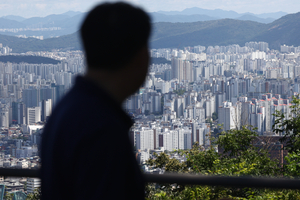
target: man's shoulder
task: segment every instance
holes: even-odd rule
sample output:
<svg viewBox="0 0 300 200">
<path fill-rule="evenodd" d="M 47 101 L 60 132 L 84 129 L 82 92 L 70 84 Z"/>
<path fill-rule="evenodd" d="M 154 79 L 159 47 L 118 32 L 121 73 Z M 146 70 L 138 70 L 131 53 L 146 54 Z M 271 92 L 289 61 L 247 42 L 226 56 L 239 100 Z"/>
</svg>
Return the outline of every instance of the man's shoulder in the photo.
<svg viewBox="0 0 300 200">
<path fill-rule="evenodd" d="M 127 115 L 122 110 L 120 106 L 114 103 L 109 94 L 94 84 L 80 77 L 76 82 L 74 86 L 58 104 L 55 108 L 49 120 L 49 125 L 56 129 L 59 128 L 59 129 L 63 128 L 76 127 L 79 129 L 90 127 L 92 126 L 94 130 L 95 129 L 103 128 L 105 126 L 110 126 L 114 124 L 118 124 L 120 125 L 124 123 L 125 126 L 131 126 L 131 122 Z"/>
<path fill-rule="evenodd" d="M 93 136 L 101 137 L 101 134 L 110 126 L 110 122 L 108 114 L 111 113 L 107 110 L 109 110 L 102 99 L 98 97 L 95 97 L 92 92 L 87 92 L 83 90 L 75 85 L 61 100 L 55 107 L 48 121 L 45 126 L 43 133 L 43 138 L 42 143 L 44 149 L 51 149 L 54 144 L 58 149 L 67 148 L 71 146 L 75 146 L 86 138 L 89 138 Z M 51 152 L 49 151 L 43 153 Z M 68 141 L 67 143 L 64 141 Z"/>
<path fill-rule="evenodd" d="M 103 111 L 109 109 L 106 102 L 107 94 L 100 90 L 102 89 L 96 87 L 92 84 L 86 81 L 80 80 L 84 78 L 81 77 L 76 83 L 75 85 L 58 104 L 55 108 L 53 112 L 53 116 L 60 115 L 68 116 L 72 118 L 80 118 L 85 121 L 86 117 L 91 118 L 96 115 L 99 115 L 103 109 Z"/>
</svg>

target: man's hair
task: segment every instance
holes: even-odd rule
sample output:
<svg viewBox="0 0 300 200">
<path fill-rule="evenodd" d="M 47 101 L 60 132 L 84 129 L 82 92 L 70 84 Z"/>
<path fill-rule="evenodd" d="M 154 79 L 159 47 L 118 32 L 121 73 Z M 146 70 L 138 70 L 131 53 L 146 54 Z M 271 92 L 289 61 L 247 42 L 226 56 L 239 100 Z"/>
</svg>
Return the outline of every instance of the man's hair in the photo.
<svg viewBox="0 0 300 200">
<path fill-rule="evenodd" d="M 89 12 L 82 25 L 80 30 L 88 68 L 115 70 L 121 68 L 130 62 L 139 50 L 146 45 L 147 45 L 151 30 L 151 25 L 149 16 L 141 9 L 125 3 L 117 2 L 119 3 L 105 3 L 97 6 Z"/>
</svg>

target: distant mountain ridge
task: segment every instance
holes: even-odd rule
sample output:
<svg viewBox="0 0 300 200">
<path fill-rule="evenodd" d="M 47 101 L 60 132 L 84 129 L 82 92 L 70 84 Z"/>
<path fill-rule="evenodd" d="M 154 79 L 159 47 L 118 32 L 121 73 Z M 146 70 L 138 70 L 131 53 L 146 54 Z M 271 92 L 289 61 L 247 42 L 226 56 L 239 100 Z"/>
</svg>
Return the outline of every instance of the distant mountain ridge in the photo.
<svg viewBox="0 0 300 200">
<path fill-rule="evenodd" d="M 240 17 L 234 19 L 238 19 L 236 20 L 252 21 L 262 23 L 269 24 L 267 23 L 271 23 L 276 20 L 273 18 L 261 18 L 254 16 L 250 14 L 246 14 Z"/>
<path fill-rule="evenodd" d="M 220 9 L 208 10 L 210 9 L 204 9 L 196 7 L 191 7 L 193 8 L 187 8 L 182 11 L 159 11 L 157 12 L 162 14 L 169 15 L 199 15 L 206 15 L 212 17 L 221 19 L 226 18 L 230 18 L 234 19 L 240 17 L 244 15 L 252 15 L 261 18 L 272 18 L 277 19 L 283 16 L 289 14 L 285 12 L 275 12 L 271 13 L 255 14 L 247 12 L 248 13 L 238 13 L 234 11 L 228 11 Z"/>
<path fill-rule="evenodd" d="M 13 53 L 24 53 L 30 51 L 51 51 L 54 49 L 60 49 L 61 51 L 72 50 L 78 50 L 82 49 L 81 47 L 80 40 L 78 32 L 68 35 L 63 36 L 56 38 L 51 38 L 43 40 L 41 40 L 33 38 L 18 38 L 13 36 L 1 35 L 0 33 L 0 41 L 4 46 L 8 46 L 12 49 Z"/>
<path fill-rule="evenodd" d="M 247 42 L 252 41 L 264 41 L 269 43 L 270 48 L 279 49 L 280 45 L 286 44 L 289 45 L 300 46 L 300 11 L 299 13 L 291 14 L 285 16 L 271 23 L 266 24 L 250 21 L 245 21 L 230 19 L 226 19 L 202 22 L 184 23 L 156 23 L 154 26 L 154 31 L 151 44 L 153 48 L 163 48 L 167 47 L 172 48 L 188 46 L 201 45 L 207 46 L 212 45 L 223 45 L 236 44 L 243 45 Z"/>
<path fill-rule="evenodd" d="M 152 19 L 153 24 L 154 23 L 159 22 L 170 22 L 174 23 L 179 22 L 191 22 L 204 21 L 217 20 L 218 18 L 211 17 L 206 15 L 167 15 L 159 13 L 155 12 L 157 13 L 149 13 Z"/>
<path fill-rule="evenodd" d="M 262 23 L 270 23 L 279 18 L 289 13 L 283 12 L 265 13 L 261 14 L 245 13 L 238 13 L 234 11 L 229 11 L 218 9 L 212 10 L 199 8 L 197 7 L 192 7 L 194 8 L 189 8 L 185 9 L 182 11 L 162 11 L 154 12 L 150 13 L 154 22 L 190 22 L 205 21 L 210 20 L 225 19 L 229 18 L 230 19 L 247 20 L 254 21 Z"/>
<path fill-rule="evenodd" d="M 20 22 L 26 19 L 26 18 L 20 16 L 10 15 L 6 15 L 8 16 L 4 16 L 1 18 L 12 20 L 19 22 Z"/>
<path fill-rule="evenodd" d="M 179 15 L 181 14 L 173 15 L 168 15 L 156 12 L 152 13 L 149 13 L 152 19 L 152 22 L 156 23 L 157 22 L 170 22 L 174 23 L 179 22 L 189 22 L 208 21 L 212 20 L 225 19 L 223 18 L 212 17 L 210 16 L 201 14 L 185 15 Z M 236 18 L 231 18 L 234 19 L 248 21 L 252 21 L 262 23 L 270 23 L 276 20 L 275 18 L 260 18 L 254 15 L 250 14 L 245 14 L 241 16 Z"/>
<path fill-rule="evenodd" d="M 78 11 L 70 11 L 60 14 L 54 14 L 44 17 L 32 17 L 27 19 L 23 17 L 12 15 L 4 16 L 0 18 L 0 29 L 16 29 L 14 30 L 0 30 L 0 34 L 10 35 L 15 36 L 23 35 L 30 36 L 43 36 L 44 38 L 48 38 L 61 36 L 71 34 L 78 31 L 80 25 L 87 13 L 83 13 Z M 229 18 L 233 19 L 246 20 L 254 21 L 262 23 L 270 23 L 288 13 L 281 12 L 261 14 L 257 15 L 250 13 L 239 13 L 232 11 L 227 11 L 219 9 L 213 10 L 204 9 L 193 7 L 195 8 L 188 8 L 182 11 L 171 11 L 169 12 L 165 11 L 153 12 L 149 13 L 152 19 L 152 23 L 161 22 L 170 22 L 174 23 L 181 22 L 183 23 L 188 22 L 206 21 L 215 20 Z"/>
<path fill-rule="evenodd" d="M 45 17 L 32 17 L 27 19 L 19 16 L 10 15 L 1 17 L 0 20 L 0 28 L 5 29 L 17 29 L 13 31 L 9 30 L 4 31 L 6 32 L 0 30 L 0 34 L 10 35 L 15 36 L 21 35 L 32 36 L 42 36 L 46 38 L 56 37 L 70 34 L 78 31 L 80 25 L 86 14 L 86 13 L 71 11 L 61 14 L 55 14 L 49 15 Z"/>
<path fill-rule="evenodd" d="M 237 44 L 241 46 L 250 41 L 264 41 L 269 43 L 269 47 L 275 49 L 279 49 L 281 44 L 300 46 L 300 13 L 296 13 L 294 14 L 290 14 L 280 18 L 271 23 L 267 24 L 250 21 L 245 21 L 233 19 L 226 19 L 206 21 L 202 21 L 187 23 L 179 23 L 161 22 L 153 24 L 153 30 L 150 42 L 151 48 L 181 48 L 187 46 L 201 45 L 206 46 Z M 19 53 L 29 51 L 51 51 L 52 49 L 71 50 L 76 50 L 81 49 L 78 31 L 74 33 L 56 38 L 41 40 L 30 38 L 26 39 L 3 35 L 0 35 L 0 43 L 13 49 L 13 52 Z"/>
</svg>

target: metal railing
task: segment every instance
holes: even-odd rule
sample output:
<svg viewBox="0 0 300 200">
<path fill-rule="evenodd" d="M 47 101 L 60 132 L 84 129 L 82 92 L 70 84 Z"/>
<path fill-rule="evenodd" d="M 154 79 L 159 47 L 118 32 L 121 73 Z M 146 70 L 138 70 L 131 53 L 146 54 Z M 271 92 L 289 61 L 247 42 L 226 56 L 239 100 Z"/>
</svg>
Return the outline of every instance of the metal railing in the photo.
<svg viewBox="0 0 300 200">
<path fill-rule="evenodd" d="M 144 174 L 145 182 L 162 183 L 168 183 L 172 184 L 174 183 L 186 185 L 205 185 L 214 186 L 237 187 L 245 187 L 262 188 L 285 189 L 300 189 L 300 179 L 280 178 L 269 178 L 257 177 L 259 178 L 251 177 L 238 177 L 216 176 L 192 175 L 188 174 Z M 8 169 L 0 168 L 0 175 L 3 176 L 26 177 L 40 177 L 40 170 L 22 169 Z"/>
<path fill-rule="evenodd" d="M 285 189 L 300 189 L 300 179 L 280 178 L 266 178 L 260 177 L 256 178 L 252 177 L 242 177 L 220 176 L 193 175 L 169 174 L 145 174 L 145 178 L 147 182 L 164 183 L 174 183 L 186 185 L 203 185 L 214 186 L 237 187 L 245 187 L 262 188 Z"/>
<path fill-rule="evenodd" d="M 40 177 L 40 170 L 24 169 L 12 169 L 4 168 L 0 168 L 0 176 L 4 176 L 17 177 Z"/>
</svg>

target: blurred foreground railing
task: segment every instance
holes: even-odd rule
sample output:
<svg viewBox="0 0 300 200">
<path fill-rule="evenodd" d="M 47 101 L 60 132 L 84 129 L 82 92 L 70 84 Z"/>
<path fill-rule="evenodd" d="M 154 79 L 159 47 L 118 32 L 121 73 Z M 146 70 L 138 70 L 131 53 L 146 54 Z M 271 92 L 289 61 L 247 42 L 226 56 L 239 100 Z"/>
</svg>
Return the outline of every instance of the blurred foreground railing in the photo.
<svg viewBox="0 0 300 200">
<path fill-rule="evenodd" d="M 12 169 L 0 168 L 0 176 L 4 176 L 19 177 L 40 177 L 40 172 L 39 170 L 25 169 Z"/>
<path fill-rule="evenodd" d="M 241 177 L 211 176 L 193 175 L 183 174 L 185 175 L 179 174 L 144 174 L 145 180 L 146 182 L 161 183 L 168 183 L 172 184 L 174 183 L 188 185 L 205 185 L 214 186 L 237 187 L 245 187 L 262 188 L 285 189 L 300 189 L 300 179 L 278 178 L 265 178 L 261 177 L 257 178 L 251 177 Z M 6 169 L 0 168 L 0 176 L 30 177 L 40 177 L 40 170 L 20 169 Z"/>
<path fill-rule="evenodd" d="M 300 189 L 300 179 L 294 179 L 272 178 L 267 178 L 259 177 L 261 178 L 245 177 L 240 177 L 218 176 L 212 176 L 192 175 L 170 174 L 145 174 L 146 182 L 163 183 L 174 183 L 188 185 L 205 185 L 214 186 L 237 187 L 244 187 L 263 188 L 286 189 Z"/>
</svg>

